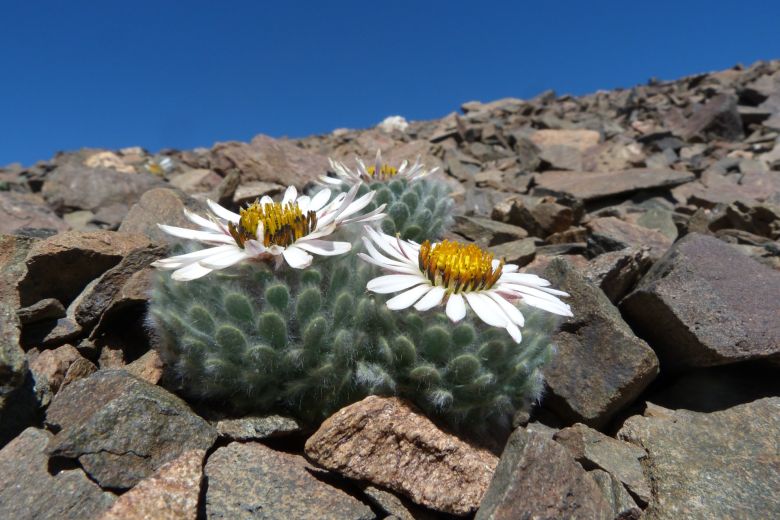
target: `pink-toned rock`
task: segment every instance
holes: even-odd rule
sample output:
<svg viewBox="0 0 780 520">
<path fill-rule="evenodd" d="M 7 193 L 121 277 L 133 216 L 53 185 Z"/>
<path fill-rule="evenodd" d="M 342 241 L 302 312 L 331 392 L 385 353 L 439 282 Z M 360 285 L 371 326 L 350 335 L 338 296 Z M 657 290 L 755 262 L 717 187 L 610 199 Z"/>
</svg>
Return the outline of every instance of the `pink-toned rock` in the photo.
<svg viewBox="0 0 780 520">
<path fill-rule="evenodd" d="M 177 458 L 163 465 L 151 476 L 141 481 L 132 489 L 118 498 L 111 508 L 101 516 L 99 520 L 194 520 L 197 515 L 197 508 L 203 472 L 203 461 L 206 451 L 197 449 L 185 452 Z"/>
<path fill-rule="evenodd" d="M 592 220 L 585 225 L 591 231 L 591 240 L 595 248 L 600 252 L 617 251 L 629 247 L 644 247 L 648 248 L 650 259 L 657 260 L 672 246 L 673 240 L 657 230 L 647 228 L 626 222 L 615 217 L 600 217 Z"/>
<path fill-rule="evenodd" d="M 50 209 L 39 195 L 30 193 L 0 192 L 0 229 L 0 233 L 12 233 L 21 228 L 45 228 L 60 231 L 67 230 L 70 226 Z"/>
<path fill-rule="evenodd" d="M 667 169 L 647 169 L 642 168 L 622 171 L 604 172 L 560 171 L 549 171 L 533 176 L 537 185 L 534 189 L 535 194 L 568 194 L 586 201 L 626 194 L 645 189 L 651 189 L 671 187 L 694 180 L 695 176 L 690 173 Z"/>
<path fill-rule="evenodd" d="M 156 350 L 150 350 L 141 357 L 125 366 L 124 370 L 135 376 L 152 384 L 157 384 L 162 376 L 163 372 L 163 363 L 159 355 Z"/>
<path fill-rule="evenodd" d="M 600 135 L 598 131 L 583 129 L 575 129 L 571 130 L 561 129 L 542 129 L 531 134 L 530 139 L 534 144 L 542 149 L 549 146 L 562 145 L 572 147 L 582 152 L 598 144 L 600 139 Z"/>
<path fill-rule="evenodd" d="M 53 393 L 56 393 L 62 384 L 71 365 L 79 359 L 83 359 L 76 348 L 67 344 L 51 350 L 43 350 L 35 359 L 30 362 L 30 370 L 35 374 L 36 378 L 43 377 L 47 380 Z"/>
<path fill-rule="evenodd" d="M 326 468 L 351 478 L 369 482 L 405 495 L 415 502 L 435 510 L 458 515 L 466 515 L 476 510 L 492 477 L 498 458 L 487 450 L 476 448 L 454 436 L 440 430 L 427 418 L 401 399 L 372 396 L 344 408 L 325 421 L 306 443 L 305 450 L 308 457 Z"/>
</svg>

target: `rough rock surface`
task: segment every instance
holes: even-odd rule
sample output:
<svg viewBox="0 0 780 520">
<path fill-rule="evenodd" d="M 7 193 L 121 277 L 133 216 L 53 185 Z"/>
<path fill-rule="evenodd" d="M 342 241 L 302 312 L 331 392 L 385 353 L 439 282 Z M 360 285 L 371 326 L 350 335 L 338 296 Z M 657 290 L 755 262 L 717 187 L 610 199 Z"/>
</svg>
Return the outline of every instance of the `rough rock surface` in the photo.
<svg viewBox="0 0 780 520">
<path fill-rule="evenodd" d="M 216 428 L 220 436 L 236 441 L 259 440 L 284 436 L 301 432 L 304 428 L 296 419 L 278 415 L 269 415 L 267 416 L 251 416 L 233 419 L 227 419 L 219 420 L 216 424 Z"/>
<path fill-rule="evenodd" d="M 167 188 L 155 188 L 144 193 L 136 204 L 132 206 L 119 227 L 121 233 L 143 234 L 156 243 L 168 244 L 172 238 L 159 229 L 158 224 L 162 223 L 179 227 L 193 227 L 192 223 L 185 217 L 183 210 L 186 208 L 194 212 L 203 213 L 204 205 L 199 203 L 180 192 Z"/>
<path fill-rule="evenodd" d="M 758 263 L 715 238 L 693 233 L 683 238 L 641 280 L 636 290 L 626 297 L 621 307 L 627 318 L 643 337 L 649 340 L 663 362 L 673 367 L 709 366 L 755 359 L 780 360 L 780 273 Z"/>
<path fill-rule="evenodd" d="M 177 397 L 158 387 L 140 380 L 122 371 L 100 371 L 87 378 L 79 380 L 67 386 L 58 393 L 47 411 L 46 423 L 59 431 L 49 443 L 48 452 L 53 456 L 78 459 L 85 471 L 103 487 L 125 489 L 130 488 L 150 475 L 162 465 L 190 449 L 208 449 L 216 439 L 217 433 L 207 422 L 196 415 Z"/>
<path fill-rule="evenodd" d="M 638 520 L 642 514 L 642 510 L 627 491 L 621 482 L 608 472 L 597 469 L 589 472 L 601 490 L 612 509 L 613 518 L 616 520 Z"/>
<path fill-rule="evenodd" d="M 574 426 L 565 428 L 556 433 L 553 438 L 557 442 L 565 446 L 572 454 L 586 469 L 597 468 L 608 472 L 620 481 L 632 493 L 646 504 L 650 501 L 650 486 L 643 472 L 642 461 L 647 455 L 643 449 L 605 435 L 582 424 L 575 424 Z"/>
<path fill-rule="evenodd" d="M 9 234 L 24 228 L 34 229 L 41 228 L 61 231 L 69 229 L 68 224 L 54 213 L 40 196 L 36 194 L 26 193 L 4 192 L 0 191 L 0 234 Z"/>
<path fill-rule="evenodd" d="M 560 331 L 554 334 L 552 340 L 559 351 L 543 371 L 550 391 L 543 404 L 566 420 L 578 421 L 596 428 L 604 426 L 615 413 L 638 396 L 658 374 L 658 360 L 650 347 L 643 341 L 636 337 L 604 293 L 561 259 L 556 259 L 544 270 L 544 277 L 557 287 L 572 295 L 569 299 L 574 315 L 561 325 Z"/>
<path fill-rule="evenodd" d="M 644 517 L 650 519 L 673 518 L 775 518 L 780 516 L 780 498 L 776 492 L 780 487 L 780 441 L 777 433 L 780 429 L 780 398 L 774 397 L 759 400 L 717 412 L 705 414 L 683 410 L 656 412 L 651 416 L 635 416 L 628 419 L 618 434 L 620 438 L 641 447 L 647 451 L 648 457 L 644 466 L 652 485 L 652 499 Z"/>
<path fill-rule="evenodd" d="M 476 515 L 476 520 L 509 520 L 521 518 L 556 519 L 562 518 L 579 519 L 604 519 L 611 518 L 612 509 L 595 480 L 576 462 L 565 448 L 542 435 L 527 432 L 519 427 L 510 437 L 486 494 Z"/>
<path fill-rule="evenodd" d="M 189 520 L 197 518 L 197 509 L 203 475 L 204 450 L 191 450 L 181 454 L 178 458 L 163 465 L 151 476 L 141 481 L 133 488 L 118 498 L 107 512 L 100 516 L 99 520 Z"/>
<path fill-rule="evenodd" d="M 427 418 L 400 399 L 371 396 L 344 408 L 326 420 L 306 442 L 306 453 L 309 458 L 326 468 L 351 478 L 367 481 L 405 495 L 415 502 L 435 510 L 461 515 L 476 511 L 498 461 L 492 453 L 472 446 L 454 436 L 441 431 Z"/>
<path fill-rule="evenodd" d="M 45 450 L 52 434 L 42 430 L 29 427 L 0 451 L 0 518 L 19 520 L 79 520 L 87 518 L 93 518 L 109 507 L 115 501 L 115 495 L 103 491 L 79 469 L 55 470 L 54 475 L 48 471 L 49 460 Z"/>
<path fill-rule="evenodd" d="M 537 185 L 534 189 L 535 193 L 546 194 L 566 194 L 586 201 L 590 201 L 613 196 L 629 194 L 640 190 L 658 188 L 668 188 L 694 180 L 694 174 L 673 170 L 634 169 L 617 172 L 575 172 L 553 171 L 536 174 L 535 179 Z"/>
<path fill-rule="evenodd" d="M 208 519 L 239 520 L 257 518 L 278 518 L 324 520 L 371 520 L 375 518 L 371 509 L 345 492 L 330 486 L 318 477 L 320 473 L 301 456 L 275 451 L 259 443 L 234 443 L 218 449 L 209 457 L 205 469 L 208 486 L 205 497 L 205 508 Z"/>
</svg>

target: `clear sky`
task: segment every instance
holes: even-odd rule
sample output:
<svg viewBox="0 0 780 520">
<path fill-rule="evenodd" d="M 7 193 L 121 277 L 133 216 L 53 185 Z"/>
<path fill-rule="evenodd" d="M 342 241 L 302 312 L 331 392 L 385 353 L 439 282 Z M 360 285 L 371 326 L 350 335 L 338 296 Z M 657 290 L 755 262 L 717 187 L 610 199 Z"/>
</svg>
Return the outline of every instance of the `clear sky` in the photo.
<svg viewBox="0 0 780 520">
<path fill-rule="evenodd" d="M 227 140 L 248 140 L 257 133 L 297 137 L 344 127 L 370 127 L 389 115 L 400 114 L 411 120 L 442 117 L 469 100 L 487 101 L 508 96 L 528 98 L 548 88 L 573 95 L 643 83 L 650 77 L 667 79 L 780 57 L 780 0 L 520 1 L 482 2 L 436 1 L 232 1 L 8 0 L 0 3 L 0 165 L 18 161 L 27 164 L 51 157 L 55 152 L 88 146 L 110 148 L 139 145 L 153 152 L 165 147 L 190 148 Z"/>
</svg>

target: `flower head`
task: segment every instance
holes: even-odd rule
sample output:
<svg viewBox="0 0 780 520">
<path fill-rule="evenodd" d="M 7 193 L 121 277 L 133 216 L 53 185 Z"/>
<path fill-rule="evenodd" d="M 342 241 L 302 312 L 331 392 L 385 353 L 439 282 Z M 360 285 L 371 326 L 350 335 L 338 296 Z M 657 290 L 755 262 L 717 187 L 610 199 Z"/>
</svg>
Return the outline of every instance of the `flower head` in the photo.
<svg viewBox="0 0 780 520">
<path fill-rule="evenodd" d="M 446 304 L 445 313 L 454 323 L 465 318 L 468 305 L 482 321 L 492 326 L 505 328 L 516 342 L 520 343 L 522 336 L 520 330 L 524 323 L 524 316 L 514 303 L 518 301 L 563 316 L 572 316 L 571 308 L 557 297 L 569 295 L 564 292 L 549 288 L 550 282 L 535 275 L 517 272 L 519 266 L 494 259 L 492 254 L 473 244 L 464 244 L 447 240 L 432 244 L 428 241 L 418 244 L 380 233 L 366 226 L 364 241 L 368 254 L 360 253 L 361 259 L 393 272 L 368 281 L 367 290 L 378 293 L 400 293 L 387 301 L 388 309 L 399 310 L 413 306 L 417 311 L 425 311 L 442 304 Z"/>
<path fill-rule="evenodd" d="M 404 161 L 400 166 L 394 167 L 382 161 L 381 151 L 377 150 L 376 158 L 373 164 L 367 166 L 360 158 L 356 158 L 357 166 L 355 170 L 348 168 L 345 164 L 329 159 L 331 168 L 336 173 L 336 177 L 320 176 L 321 183 L 333 185 L 346 185 L 350 186 L 362 182 L 386 182 L 393 179 L 405 179 L 409 181 L 417 180 L 434 172 L 439 168 L 426 170 L 418 157 L 413 165 L 409 166 L 408 161 Z"/>
<path fill-rule="evenodd" d="M 194 240 L 215 246 L 209 248 L 156 261 L 152 265 L 161 269 L 175 270 L 171 278 L 182 281 L 197 279 L 213 271 L 225 268 L 246 260 L 276 258 L 277 262 L 285 261 L 291 267 L 301 269 L 309 266 L 313 260 L 310 253 L 327 256 L 347 253 L 352 248 L 348 242 L 329 241 L 321 239 L 331 234 L 342 224 L 383 219 L 384 204 L 367 214 L 355 215 L 371 202 L 375 192 L 370 192 L 356 199 L 359 185 L 355 185 L 346 193 L 341 193 L 330 201 L 331 191 L 325 188 L 312 197 L 299 196 L 294 185 L 288 188 L 281 202 L 275 202 L 267 195 L 242 210 L 237 214 L 209 200 L 210 213 L 205 218 L 185 210 L 186 217 L 201 228 L 200 230 L 157 224 L 163 231 L 173 236 Z"/>
</svg>

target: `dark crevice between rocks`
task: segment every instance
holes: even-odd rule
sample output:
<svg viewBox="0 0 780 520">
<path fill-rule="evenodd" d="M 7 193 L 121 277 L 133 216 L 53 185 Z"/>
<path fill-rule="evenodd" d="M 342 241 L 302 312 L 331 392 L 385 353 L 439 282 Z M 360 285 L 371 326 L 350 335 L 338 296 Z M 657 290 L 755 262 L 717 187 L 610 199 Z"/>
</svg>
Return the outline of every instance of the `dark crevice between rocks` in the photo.
<svg viewBox="0 0 780 520">
<path fill-rule="evenodd" d="M 124 308 L 119 312 L 112 313 L 104 316 L 90 338 L 100 350 L 105 346 L 121 350 L 123 355 L 124 363 L 131 363 L 149 351 L 152 343 L 145 324 L 146 318 L 146 305 L 133 305 Z"/>
<path fill-rule="evenodd" d="M 35 392 L 35 383 L 32 373 L 28 370 L 23 384 L 6 396 L 6 403 L 0 422 L 0 450 L 28 427 L 43 428 L 44 414 L 41 404 Z"/>
<path fill-rule="evenodd" d="M 314 468 L 306 468 L 307 472 L 322 483 L 341 491 L 358 501 L 368 506 L 376 516 L 376 518 L 384 518 L 385 512 L 382 508 L 377 506 L 370 498 L 365 495 L 355 482 L 336 473 L 330 472 L 324 469 Z"/>
</svg>

